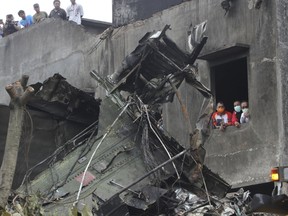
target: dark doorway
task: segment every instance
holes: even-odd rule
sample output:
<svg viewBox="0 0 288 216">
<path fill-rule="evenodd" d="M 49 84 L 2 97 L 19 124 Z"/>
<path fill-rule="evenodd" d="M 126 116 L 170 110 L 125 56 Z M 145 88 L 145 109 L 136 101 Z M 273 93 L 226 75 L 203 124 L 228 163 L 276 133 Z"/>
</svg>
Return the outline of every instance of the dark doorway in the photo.
<svg viewBox="0 0 288 216">
<path fill-rule="evenodd" d="M 247 57 L 235 60 L 234 60 L 227 63 L 215 66 L 211 68 L 211 81 L 212 81 L 211 85 L 213 90 L 214 90 L 214 94 L 216 98 L 216 102 L 223 101 L 225 105 L 227 110 L 233 112 L 233 103 L 236 99 L 241 101 L 246 100 L 248 101 L 248 92 L 247 69 Z"/>
</svg>

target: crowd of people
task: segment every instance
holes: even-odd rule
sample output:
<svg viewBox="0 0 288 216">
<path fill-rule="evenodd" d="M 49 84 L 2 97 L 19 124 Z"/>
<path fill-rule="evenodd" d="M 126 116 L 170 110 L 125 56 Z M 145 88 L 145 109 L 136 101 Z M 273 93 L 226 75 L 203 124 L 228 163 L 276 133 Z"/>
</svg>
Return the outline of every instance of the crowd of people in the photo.
<svg viewBox="0 0 288 216">
<path fill-rule="evenodd" d="M 70 0 L 72 4 L 68 6 L 66 10 L 65 10 L 60 7 L 61 3 L 60 0 L 54 0 L 53 4 L 54 6 L 49 15 L 44 11 L 41 11 L 38 3 L 34 4 L 33 7 L 36 13 L 32 16 L 30 15 L 26 15 L 25 11 L 21 10 L 19 10 L 18 15 L 21 19 L 18 23 L 18 21 L 14 21 L 14 16 L 11 14 L 6 15 L 6 19 L 5 24 L 1 18 L 0 21 L 0 38 L 11 34 L 18 31 L 22 28 L 26 28 L 34 24 L 36 24 L 42 21 L 47 18 L 59 18 L 64 20 L 68 20 L 76 23 L 81 26 L 81 20 L 84 14 L 82 5 L 76 3 L 76 0 Z"/>
<path fill-rule="evenodd" d="M 222 130 L 220 131 L 224 131 L 226 127 L 230 126 L 234 126 L 239 128 L 241 124 L 248 123 L 250 119 L 250 116 L 248 106 L 248 102 L 246 101 L 239 102 L 238 100 L 234 102 L 234 109 L 233 113 L 230 112 L 225 109 L 225 106 L 223 102 L 218 102 L 216 107 L 216 111 L 212 114 L 212 121 L 213 127 Z"/>
</svg>

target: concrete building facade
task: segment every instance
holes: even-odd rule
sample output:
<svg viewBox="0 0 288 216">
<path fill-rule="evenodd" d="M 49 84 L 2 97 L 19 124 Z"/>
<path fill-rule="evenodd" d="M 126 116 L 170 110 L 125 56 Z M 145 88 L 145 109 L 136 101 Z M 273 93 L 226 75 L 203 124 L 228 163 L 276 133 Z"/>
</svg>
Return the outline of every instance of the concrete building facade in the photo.
<svg viewBox="0 0 288 216">
<path fill-rule="evenodd" d="M 234 99 L 248 100 L 250 105 L 251 121 L 240 128 L 229 127 L 225 132 L 214 130 L 205 145 L 207 152 L 206 163 L 213 171 L 218 173 L 234 187 L 244 186 L 268 182 L 270 168 L 282 164 L 288 164 L 287 150 L 288 124 L 287 112 L 288 108 L 287 91 L 288 76 L 286 72 L 288 66 L 285 61 L 288 57 L 287 16 L 288 2 L 280 0 L 271 1 L 263 0 L 260 10 L 250 6 L 254 1 L 233 0 L 229 11 L 226 15 L 221 6 L 221 0 L 190 0 L 162 11 L 145 20 L 132 23 L 118 28 L 111 32 L 105 33 L 105 37 L 91 35 L 78 27 L 62 21 L 47 21 L 16 34 L 0 41 L 1 69 L 1 86 L 18 79 L 21 74 L 26 73 L 31 76 L 31 82 L 42 80 L 56 72 L 61 73 L 72 84 L 80 88 L 94 88 L 97 96 L 102 96 L 106 93 L 96 85 L 89 77 L 89 71 L 94 69 L 105 75 L 112 74 L 120 65 L 125 56 L 135 49 L 138 42 L 147 31 L 161 30 L 168 23 L 172 29 L 166 33 L 183 49 L 189 51 L 187 36 L 191 24 L 195 25 L 207 20 L 207 31 L 208 41 L 201 54 L 201 59 L 197 60 L 199 74 L 199 78 L 206 86 L 211 87 L 215 95 L 215 101 L 223 99 L 229 109 Z M 174 101 L 173 105 L 165 108 L 165 128 L 185 146 L 188 142 L 188 128 L 182 113 L 178 101 Z M 181 93 L 189 112 L 192 124 L 196 124 L 200 109 L 203 102 L 202 96 L 184 83 L 181 87 Z M 0 93 L 2 103 L 7 103 L 8 97 L 3 89 Z"/>
<path fill-rule="evenodd" d="M 140 20 L 146 19 L 152 16 L 153 14 L 168 8 L 181 3 L 186 0 L 156 0 L 158 1 L 150 0 L 113 0 L 112 4 L 113 10 L 113 25 L 117 27 L 120 26 L 124 25 Z"/>
</svg>

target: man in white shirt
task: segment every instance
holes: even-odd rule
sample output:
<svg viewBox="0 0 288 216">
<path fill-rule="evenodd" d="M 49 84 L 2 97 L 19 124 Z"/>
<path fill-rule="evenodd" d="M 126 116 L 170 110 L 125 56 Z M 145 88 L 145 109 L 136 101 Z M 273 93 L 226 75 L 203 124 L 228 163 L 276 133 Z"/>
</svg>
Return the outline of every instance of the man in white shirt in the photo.
<svg viewBox="0 0 288 216">
<path fill-rule="evenodd" d="M 71 1 L 71 5 L 67 8 L 67 16 L 69 21 L 71 21 L 75 22 L 79 25 L 81 25 L 81 19 L 83 16 L 84 15 L 82 6 L 81 5 L 76 3 L 76 0 L 69 0 Z"/>
</svg>

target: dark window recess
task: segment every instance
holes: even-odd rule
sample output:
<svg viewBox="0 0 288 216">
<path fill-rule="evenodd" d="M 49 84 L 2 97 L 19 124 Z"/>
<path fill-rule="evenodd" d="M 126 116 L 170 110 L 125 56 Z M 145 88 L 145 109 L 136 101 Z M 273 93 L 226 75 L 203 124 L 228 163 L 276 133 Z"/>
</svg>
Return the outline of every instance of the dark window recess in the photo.
<svg viewBox="0 0 288 216">
<path fill-rule="evenodd" d="M 236 100 L 248 100 L 248 92 L 247 69 L 247 58 L 242 58 L 240 59 L 231 61 L 227 63 L 215 66 L 211 68 L 211 83 L 212 89 L 216 98 L 216 102 L 223 101 L 227 110 L 233 112 L 233 102 Z"/>
<path fill-rule="evenodd" d="M 233 193 L 236 192 L 242 188 L 246 191 L 249 190 L 251 194 L 250 194 L 252 198 L 253 196 L 253 195 L 258 193 L 262 194 L 271 195 L 274 188 L 274 184 L 273 182 L 269 182 L 267 183 L 252 185 L 248 186 L 239 188 L 234 188 L 229 191 L 229 193 Z"/>
</svg>

